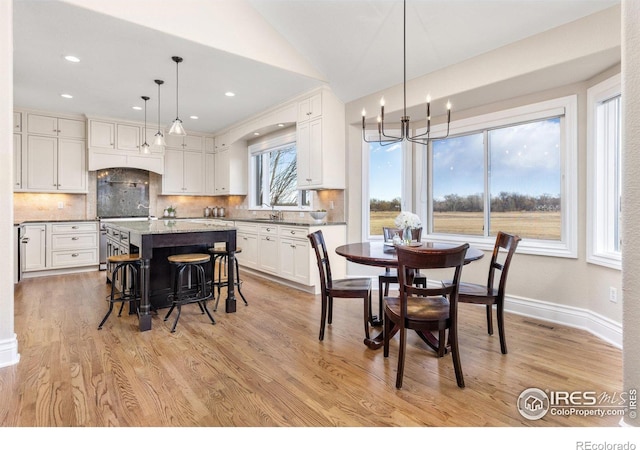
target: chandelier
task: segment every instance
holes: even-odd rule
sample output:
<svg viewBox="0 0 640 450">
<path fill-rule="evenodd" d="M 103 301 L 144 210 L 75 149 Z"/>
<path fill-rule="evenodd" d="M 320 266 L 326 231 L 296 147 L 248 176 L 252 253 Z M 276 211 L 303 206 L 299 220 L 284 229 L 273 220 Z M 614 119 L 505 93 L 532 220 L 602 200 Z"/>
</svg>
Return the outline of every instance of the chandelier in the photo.
<svg viewBox="0 0 640 450">
<path fill-rule="evenodd" d="M 403 4 L 403 61 L 404 65 L 403 94 L 404 101 L 403 108 L 403 115 L 401 118 L 400 136 L 389 134 L 385 131 L 384 116 L 384 97 L 380 102 L 380 113 L 377 118 L 378 139 L 367 139 L 366 135 L 365 120 L 366 112 L 364 108 L 362 111 L 362 132 L 363 140 L 368 143 L 377 143 L 381 145 L 388 145 L 406 140 L 415 143 L 424 145 L 428 145 L 429 141 L 436 138 L 431 136 L 431 113 L 430 108 L 431 98 L 427 95 L 426 102 L 426 121 L 427 123 L 426 132 L 412 136 L 410 134 L 410 118 L 407 114 L 406 87 L 406 0 L 404 0 Z M 439 139 L 445 139 L 449 134 L 449 129 L 451 113 L 451 103 L 447 101 L 447 130 L 445 135 L 436 137 Z"/>
</svg>

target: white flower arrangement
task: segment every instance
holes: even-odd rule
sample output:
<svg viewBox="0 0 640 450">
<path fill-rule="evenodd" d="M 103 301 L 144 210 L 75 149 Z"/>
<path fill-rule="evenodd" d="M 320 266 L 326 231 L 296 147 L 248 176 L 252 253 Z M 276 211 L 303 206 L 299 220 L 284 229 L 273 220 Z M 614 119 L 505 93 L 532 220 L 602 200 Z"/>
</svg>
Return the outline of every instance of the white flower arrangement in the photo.
<svg viewBox="0 0 640 450">
<path fill-rule="evenodd" d="M 419 216 L 413 213 L 405 211 L 402 211 L 395 219 L 395 226 L 402 229 L 409 228 L 413 229 L 420 228 L 422 225 Z"/>
</svg>

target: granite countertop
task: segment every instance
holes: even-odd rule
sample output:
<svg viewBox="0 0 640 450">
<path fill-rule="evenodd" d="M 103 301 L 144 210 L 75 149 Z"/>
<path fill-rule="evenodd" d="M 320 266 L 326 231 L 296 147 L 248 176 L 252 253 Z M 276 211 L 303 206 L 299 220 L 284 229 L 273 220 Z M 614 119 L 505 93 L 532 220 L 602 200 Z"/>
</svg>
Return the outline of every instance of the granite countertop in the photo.
<svg viewBox="0 0 640 450">
<path fill-rule="evenodd" d="M 57 219 L 52 220 L 26 220 L 19 222 L 14 222 L 14 226 L 19 226 L 24 224 L 43 223 L 55 223 L 78 222 L 98 222 L 98 219 Z"/>
<path fill-rule="evenodd" d="M 160 219 L 162 220 L 140 221 L 126 221 L 116 222 L 111 224 L 114 228 L 121 229 L 139 235 L 151 234 L 185 233 L 218 230 L 223 231 L 232 230 L 236 227 L 215 224 L 205 219 L 169 220 Z"/>
<path fill-rule="evenodd" d="M 346 225 L 346 222 L 342 221 L 317 221 L 303 218 L 297 219 L 274 220 L 266 218 L 255 218 L 213 217 L 206 218 L 204 217 L 195 217 L 191 218 L 178 218 L 178 220 L 203 220 L 201 221 L 214 220 L 233 221 L 242 222 L 286 225 L 295 226 L 319 226 L 342 225 Z"/>
</svg>

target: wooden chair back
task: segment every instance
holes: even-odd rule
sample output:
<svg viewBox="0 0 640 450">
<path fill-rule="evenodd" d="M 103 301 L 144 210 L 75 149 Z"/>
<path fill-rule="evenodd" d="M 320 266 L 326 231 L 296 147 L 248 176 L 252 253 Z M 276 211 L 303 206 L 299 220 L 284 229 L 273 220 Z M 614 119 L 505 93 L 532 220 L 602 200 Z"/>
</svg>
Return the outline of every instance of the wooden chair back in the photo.
<svg viewBox="0 0 640 450">
<path fill-rule="evenodd" d="M 322 229 L 311 233 L 307 236 L 310 241 L 315 253 L 318 266 L 322 293 L 326 292 L 327 288 L 332 285 L 332 278 L 329 257 L 322 231 Z"/>
<path fill-rule="evenodd" d="M 401 316 L 406 319 L 407 311 L 407 297 L 426 297 L 443 296 L 448 298 L 450 303 L 450 320 L 455 321 L 457 313 L 457 300 L 461 274 L 469 243 L 448 249 L 424 249 L 417 247 L 397 247 L 398 265 L 398 274 L 401 305 Z M 451 282 L 443 283 L 436 287 L 421 287 L 413 285 L 413 275 L 421 269 L 448 269 L 452 270 L 454 274 Z"/>
<path fill-rule="evenodd" d="M 496 280 L 496 271 L 499 271 L 498 297 L 503 297 L 505 293 L 507 278 L 512 258 L 521 239 L 519 236 L 505 233 L 500 231 L 497 236 L 490 264 L 487 285 L 490 293 L 493 288 Z"/>
</svg>

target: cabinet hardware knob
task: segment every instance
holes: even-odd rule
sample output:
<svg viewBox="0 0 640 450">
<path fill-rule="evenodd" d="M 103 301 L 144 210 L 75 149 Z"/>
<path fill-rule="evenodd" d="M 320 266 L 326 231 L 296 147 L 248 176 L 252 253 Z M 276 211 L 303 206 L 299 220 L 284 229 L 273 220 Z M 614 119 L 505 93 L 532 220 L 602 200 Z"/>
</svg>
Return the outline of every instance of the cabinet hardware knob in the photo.
<svg viewBox="0 0 640 450">
<path fill-rule="evenodd" d="M 75 253 L 74 253 L 70 256 L 75 257 L 79 256 L 79 254 Z"/>
<path fill-rule="evenodd" d="M 72 237 L 72 240 L 77 241 L 75 240 L 79 240 L 79 237 Z"/>
<path fill-rule="evenodd" d="M 78 229 L 78 226 L 72 226 L 72 229 Z"/>
</svg>

